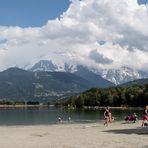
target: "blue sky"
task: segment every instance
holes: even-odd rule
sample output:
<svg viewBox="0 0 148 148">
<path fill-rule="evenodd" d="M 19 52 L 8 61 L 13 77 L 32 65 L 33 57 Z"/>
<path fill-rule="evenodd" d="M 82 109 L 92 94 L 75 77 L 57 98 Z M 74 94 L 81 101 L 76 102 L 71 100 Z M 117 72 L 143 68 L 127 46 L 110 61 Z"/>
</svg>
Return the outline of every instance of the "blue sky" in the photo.
<svg viewBox="0 0 148 148">
<path fill-rule="evenodd" d="M 48 20 L 53 19 L 60 16 L 64 11 L 66 11 L 69 6 L 70 3 L 69 0 L 0 0 L 0 25 L 3 26 L 14 26 L 27 27 L 42 26 L 46 24 Z M 142 4 L 146 3 L 148 0 L 138 0 L 139 3 Z"/>
<path fill-rule="evenodd" d="M 148 26 L 148 7 L 144 5 L 143 6 L 139 5 L 136 0 L 104 0 L 92 0 L 17 0 L 0 0 L 0 70 L 17 65 L 20 67 L 24 67 L 26 65 L 30 65 L 42 59 L 45 60 L 51 60 L 58 65 L 61 65 L 62 63 L 81 64 L 100 69 L 119 68 L 123 66 L 130 67 L 135 69 L 148 71 Z M 148 0 L 139 0 L 139 4 L 145 4 Z M 54 19 L 58 17 L 63 14 L 62 19 Z"/>
<path fill-rule="evenodd" d="M 139 0 L 137 1 L 141 4 L 145 4 L 148 3 L 148 0 Z"/>
<path fill-rule="evenodd" d="M 70 3 L 69 0 L 0 0 L 0 25 L 5 26 L 17 26 L 26 27 L 41 26 L 46 24 L 49 19 L 55 19 L 55 18 L 60 16 L 64 11 L 66 11 Z"/>
</svg>

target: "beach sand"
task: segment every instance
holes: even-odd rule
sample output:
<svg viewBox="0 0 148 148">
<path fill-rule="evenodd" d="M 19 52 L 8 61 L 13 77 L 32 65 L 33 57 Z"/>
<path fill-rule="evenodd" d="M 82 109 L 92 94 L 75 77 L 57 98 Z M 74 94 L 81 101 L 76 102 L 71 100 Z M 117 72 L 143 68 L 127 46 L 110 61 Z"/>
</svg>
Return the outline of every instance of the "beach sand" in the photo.
<svg viewBox="0 0 148 148">
<path fill-rule="evenodd" d="M 139 121 L 139 123 L 130 124 L 126 124 L 122 122 L 117 122 L 111 123 L 108 127 L 104 127 L 103 123 L 98 122 L 98 123 L 76 124 L 66 124 L 44 125 L 22 126 L 0 126 L 0 148 L 148 148 L 148 127 L 140 127 L 141 123 L 141 121 Z"/>
</svg>

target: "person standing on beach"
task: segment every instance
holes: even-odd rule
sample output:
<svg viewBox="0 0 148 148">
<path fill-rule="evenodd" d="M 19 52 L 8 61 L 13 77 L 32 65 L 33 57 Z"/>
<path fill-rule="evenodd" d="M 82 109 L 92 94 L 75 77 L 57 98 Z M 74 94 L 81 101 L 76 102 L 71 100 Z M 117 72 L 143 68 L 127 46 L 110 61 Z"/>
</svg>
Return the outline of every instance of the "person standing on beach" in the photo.
<svg viewBox="0 0 148 148">
<path fill-rule="evenodd" d="M 144 110 L 143 115 L 142 126 L 141 124 L 142 128 L 144 126 L 144 122 L 147 121 L 148 121 L 148 106 L 146 106 Z"/>
<path fill-rule="evenodd" d="M 109 120 L 110 120 L 109 117 L 110 119 L 109 115 L 110 117 L 109 107 L 106 107 L 104 113 L 104 118 L 105 120 L 104 125 L 107 126 L 108 126 Z"/>
<path fill-rule="evenodd" d="M 110 122 L 114 121 L 114 117 L 112 117 L 112 113 L 110 111 L 109 107 L 106 107 L 104 114 L 104 118 L 105 120 L 104 125 L 107 126 L 108 126 L 108 123 L 112 123 Z"/>
</svg>

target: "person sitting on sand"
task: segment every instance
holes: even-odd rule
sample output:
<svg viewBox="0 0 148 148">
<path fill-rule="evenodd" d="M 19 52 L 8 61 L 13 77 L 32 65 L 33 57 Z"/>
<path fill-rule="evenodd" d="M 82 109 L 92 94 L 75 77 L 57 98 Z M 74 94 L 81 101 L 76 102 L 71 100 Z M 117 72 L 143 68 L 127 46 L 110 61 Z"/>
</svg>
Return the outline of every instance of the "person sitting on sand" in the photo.
<svg viewBox="0 0 148 148">
<path fill-rule="evenodd" d="M 147 120 L 148 122 L 148 106 L 146 106 L 144 110 L 143 115 L 142 126 L 144 126 L 144 124 Z"/>
<path fill-rule="evenodd" d="M 137 120 L 137 116 L 138 117 L 136 113 L 133 113 L 133 114 L 126 116 L 125 119 L 126 123 L 127 121 L 130 122 L 134 122 L 134 124 Z"/>
</svg>

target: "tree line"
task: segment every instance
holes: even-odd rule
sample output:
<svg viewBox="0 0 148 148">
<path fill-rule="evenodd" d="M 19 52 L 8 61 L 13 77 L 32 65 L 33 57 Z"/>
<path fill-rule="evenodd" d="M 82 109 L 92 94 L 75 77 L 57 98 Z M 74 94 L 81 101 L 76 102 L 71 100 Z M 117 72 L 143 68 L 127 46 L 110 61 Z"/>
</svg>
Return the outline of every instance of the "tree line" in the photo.
<svg viewBox="0 0 148 148">
<path fill-rule="evenodd" d="M 131 107 L 143 107 L 146 105 L 148 105 L 148 84 L 144 84 L 146 85 L 134 85 L 126 87 L 115 87 L 103 89 L 101 88 L 93 88 L 84 92 L 79 95 L 70 97 L 63 103 L 64 105 L 74 107 L 81 108 L 85 106 L 109 106 L 120 107 L 124 106 Z"/>
<path fill-rule="evenodd" d="M 39 105 L 40 103 L 41 102 L 35 101 L 15 101 L 5 100 L 1 100 L 0 103 L 0 105 Z"/>
</svg>

